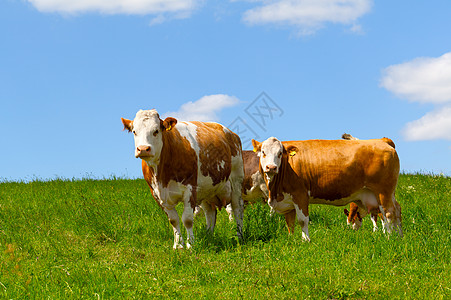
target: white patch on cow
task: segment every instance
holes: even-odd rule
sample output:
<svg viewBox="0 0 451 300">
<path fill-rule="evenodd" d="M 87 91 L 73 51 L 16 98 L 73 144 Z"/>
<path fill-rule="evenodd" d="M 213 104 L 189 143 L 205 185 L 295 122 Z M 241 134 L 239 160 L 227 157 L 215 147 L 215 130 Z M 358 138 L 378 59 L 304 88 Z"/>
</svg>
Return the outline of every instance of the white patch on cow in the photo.
<svg viewBox="0 0 451 300">
<path fill-rule="evenodd" d="M 303 240 L 307 241 L 311 241 L 310 240 L 308 232 L 308 228 L 309 216 L 305 216 L 301 208 L 300 210 L 298 204 L 294 204 L 295 209 L 298 222 L 301 224 L 302 228 L 302 236 Z"/>
<path fill-rule="evenodd" d="M 371 215 L 371 220 L 373 224 L 373 232 L 377 231 L 378 230 L 377 221 L 377 215 Z"/>
<path fill-rule="evenodd" d="M 221 162 L 217 164 L 217 168 L 219 172 L 222 168 L 223 170 L 225 166 L 225 161 L 221 161 Z"/>
<path fill-rule="evenodd" d="M 176 127 L 182 137 L 185 137 L 189 142 L 191 146 L 195 151 L 198 157 L 199 155 L 200 148 L 197 139 L 197 126 L 194 124 L 190 122 L 177 122 Z"/>
<path fill-rule="evenodd" d="M 282 201 L 271 200 L 271 198 L 268 202 L 268 203 L 276 212 L 280 214 L 284 214 L 294 209 L 295 209 L 294 206 L 293 200 L 291 195 L 286 193 L 282 193 L 284 197 Z"/>
<path fill-rule="evenodd" d="M 269 194 L 267 189 L 266 184 L 260 172 L 258 171 L 257 171 L 251 175 L 252 183 L 252 184 L 251 188 L 246 190 L 244 195 L 243 196 L 244 200 L 250 202 L 254 202 L 258 199 L 262 198 L 267 199 Z"/>
<path fill-rule="evenodd" d="M 233 210 L 231 204 L 229 203 L 226 207 L 226 211 L 228 215 L 230 223 L 232 220 L 233 222 Z"/>
</svg>

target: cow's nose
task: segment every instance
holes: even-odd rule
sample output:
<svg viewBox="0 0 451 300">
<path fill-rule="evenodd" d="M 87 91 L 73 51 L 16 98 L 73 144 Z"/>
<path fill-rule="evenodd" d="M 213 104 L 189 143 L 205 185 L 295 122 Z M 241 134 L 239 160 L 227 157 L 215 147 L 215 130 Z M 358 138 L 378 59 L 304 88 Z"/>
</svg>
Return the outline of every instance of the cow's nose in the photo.
<svg viewBox="0 0 451 300">
<path fill-rule="evenodd" d="M 275 173 L 276 173 L 277 169 L 277 166 L 275 165 L 267 165 L 266 168 L 266 172 Z"/>
<path fill-rule="evenodd" d="M 148 157 L 150 156 L 151 148 L 150 146 L 138 146 L 137 149 L 136 155 L 137 159 L 139 156 L 140 158 L 144 157 Z"/>
</svg>

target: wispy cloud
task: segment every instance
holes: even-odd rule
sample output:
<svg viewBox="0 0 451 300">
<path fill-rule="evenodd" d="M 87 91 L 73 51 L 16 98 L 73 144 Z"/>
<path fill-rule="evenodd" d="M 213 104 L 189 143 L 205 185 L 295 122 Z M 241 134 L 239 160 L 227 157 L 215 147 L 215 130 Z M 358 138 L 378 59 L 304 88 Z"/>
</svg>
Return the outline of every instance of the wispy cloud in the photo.
<svg viewBox="0 0 451 300">
<path fill-rule="evenodd" d="M 421 118 L 417 120 L 407 123 L 404 129 L 403 133 L 406 139 L 411 141 L 420 140 L 429 140 L 442 139 L 451 140 L 451 105 L 440 108 L 428 113 Z"/>
<path fill-rule="evenodd" d="M 75 14 L 89 12 L 96 12 L 104 14 L 127 14 L 144 15 L 151 14 L 174 13 L 181 13 L 185 14 L 194 10 L 203 0 L 121 0 L 27 0 L 41 12 L 54 12 L 66 14 Z"/>
<path fill-rule="evenodd" d="M 164 116 L 167 117 L 171 116 L 181 120 L 212 121 L 218 121 L 217 113 L 223 109 L 229 107 L 235 106 L 240 102 L 238 98 L 232 96 L 221 94 L 214 95 L 209 95 L 205 96 L 194 102 L 190 101 L 182 105 L 178 111 L 165 113 Z"/>
<path fill-rule="evenodd" d="M 285 25 L 293 26 L 298 30 L 300 34 L 306 35 L 314 33 L 328 23 L 342 24 L 349 25 L 352 31 L 362 33 L 361 27 L 356 21 L 371 10 L 372 4 L 372 0 L 271 0 L 269 1 L 263 0 L 251 2 L 261 2 L 262 5 L 244 12 L 243 20 L 250 25 L 262 25 L 266 24 Z"/>
<path fill-rule="evenodd" d="M 435 104 L 436 108 L 419 119 L 408 123 L 403 130 L 403 134 L 407 140 L 423 140 L 444 139 L 451 140 L 451 98 L 451 51 L 437 58 L 431 57 L 425 57 L 417 58 L 411 61 L 400 64 L 390 66 L 383 70 L 383 76 L 381 80 L 380 85 L 401 98 L 422 103 L 430 103 Z"/>
</svg>

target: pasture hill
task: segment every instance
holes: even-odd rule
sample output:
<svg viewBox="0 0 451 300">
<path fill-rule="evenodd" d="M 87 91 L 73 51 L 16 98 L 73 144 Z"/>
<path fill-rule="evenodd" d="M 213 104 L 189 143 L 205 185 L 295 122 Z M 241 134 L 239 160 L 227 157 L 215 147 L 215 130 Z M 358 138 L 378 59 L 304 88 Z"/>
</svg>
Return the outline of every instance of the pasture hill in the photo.
<svg viewBox="0 0 451 300">
<path fill-rule="evenodd" d="M 287 233 L 284 219 L 281 215 L 270 216 L 268 205 L 260 203 L 249 205 L 244 212 L 244 242 L 237 242 L 234 222 L 230 222 L 224 209 L 219 213 L 214 235 L 206 234 L 205 218 L 199 214 L 195 220 L 195 242 L 192 250 L 172 250 L 172 229 L 165 214 L 151 197 L 148 186 L 143 179 L 63 180 L 20 182 L 0 182 L 0 297 L 9 299 L 40 298 L 60 299 L 65 298 L 163 298 L 230 299 L 243 298 L 256 299 L 274 297 L 284 299 L 451 299 L 451 225 L 451 178 L 443 176 L 401 174 L 395 196 L 402 206 L 404 239 L 395 234 L 389 237 L 380 231 L 373 233 L 371 220 L 365 218 L 361 229 L 357 232 L 347 227 L 343 207 L 311 206 L 310 234 L 311 242 L 302 242 L 300 227 L 292 236 Z"/>
</svg>

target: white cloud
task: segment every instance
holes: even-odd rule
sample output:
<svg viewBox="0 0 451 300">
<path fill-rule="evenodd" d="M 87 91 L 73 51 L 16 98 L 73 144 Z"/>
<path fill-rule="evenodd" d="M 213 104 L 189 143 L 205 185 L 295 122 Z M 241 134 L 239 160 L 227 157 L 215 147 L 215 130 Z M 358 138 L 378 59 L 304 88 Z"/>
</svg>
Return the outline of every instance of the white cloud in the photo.
<svg viewBox="0 0 451 300">
<path fill-rule="evenodd" d="M 276 0 L 268 1 L 262 0 L 263 5 L 245 12 L 243 18 L 246 23 L 251 24 L 266 24 L 289 25 L 297 27 L 301 34 L 312 34 L 326 23 L 334 23 L 352 25 L 351 32 L 358 28 L 362 32 L 360 27 L 356 22 L 357 19 L 370 11 L 372 4 L 372 0 Z"/>
<path fill-rule="evenodd" d="M 451 101 L 451 51 L 437 58 L 427 57 L 417 58 L 408 62 L 387 67 L 383 72 L 383 77 L 381 81 L 381 86 L 392 92 L 399 97 L 413 101 L 435 103 L 443 103 Z"/>
<path fill-rule="evenodd" d="M 399 97 L 422 103 L 431 103 L 436 105 L 435 109 L 417 120 L 407 123 L 403 130 L 403 134 L 406 140 L 413 141 L 442 139 L 451 140 L 451 98 L 451 51 L 437 58 L 431 57 L 420 57 L 404 63 L 390 66 L 384 69 L 380 85 L 393 93 Z"/>
<path fill-rule="evenodd" d="M 229 107 L 235 106 L 240 102 L 238 98 L 232 96 L 221 94 L 214 95 L 209 95 L 205 96 L 194 102 L 190 101 L 182 105 L 178 111 L 174 112 L 169 112 L 163 115 L 166 117 L 174 117 L 178 119 L 182 120 L 209 121 L 218 121 L 217 113 L 223 109 Z"/>
<path fill-rule="evenodd" d="M 403 131 L 405 138 L 410 141 L 429 140 L 442 139 L 451 140 L 451 105 L 449 105 L 433 111 L 428 113 L 421 118 L 417 120 L 408 123 L 405 127 Z"/>
<path fill-rule="evenodd" d="M 54 12 L 70 14 L 89 12 L 97 12 L 105 14 L 130 14 L 143 15 L 150 14 L 173 13 L 185 13 L 194 10 L 202 0 L 27 0 L 41 12 Z"/>
</svg>

